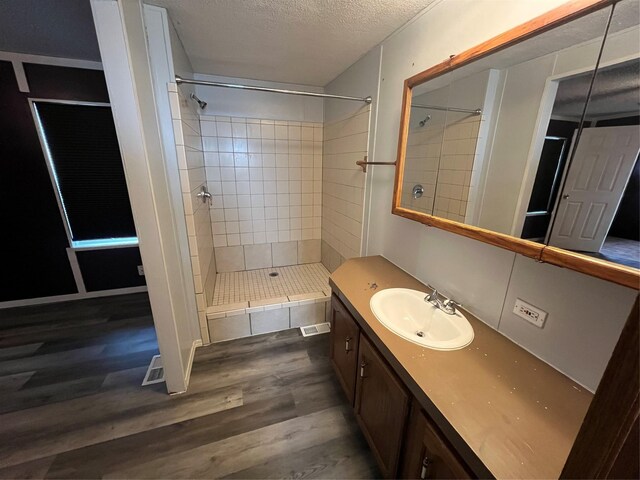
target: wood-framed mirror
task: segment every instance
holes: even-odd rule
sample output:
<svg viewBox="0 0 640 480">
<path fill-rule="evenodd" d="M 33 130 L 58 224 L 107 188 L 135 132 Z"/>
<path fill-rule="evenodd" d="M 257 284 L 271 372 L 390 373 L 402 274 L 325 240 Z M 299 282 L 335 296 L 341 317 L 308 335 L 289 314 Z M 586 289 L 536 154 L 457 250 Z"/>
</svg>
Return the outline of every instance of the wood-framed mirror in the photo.
<svg viewBox="0 0 640 480">
<path fill-rule="evenodd" d="M 640 53 L 639 32 L 640 2 L 636 0 L 574 0 L 413 76 L 405 79 L 392 213 L 416 221 L 500 247 L 548 263 L 567 268 L 633 288 L 640 289 L 640 228 L 638 224 L 640 171 L 637 158 L 640 150 Z"/>
</svg>

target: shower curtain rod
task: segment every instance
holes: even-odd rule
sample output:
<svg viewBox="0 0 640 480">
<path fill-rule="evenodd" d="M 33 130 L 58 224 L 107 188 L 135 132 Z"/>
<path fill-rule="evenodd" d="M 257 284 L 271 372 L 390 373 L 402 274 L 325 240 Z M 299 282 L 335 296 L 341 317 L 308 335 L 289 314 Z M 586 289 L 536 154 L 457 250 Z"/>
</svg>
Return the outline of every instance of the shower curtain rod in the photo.
<svg viewBox="0 0 640 480">
<path fill-rule="evenodd" d="M 451 107 L 443 107 L 430 105 L 412 104 L 410 108 L 419 108 L 436 110 L 457 112 L 464 113 L 469 113 L 474 115 L 478 115 L 482 114 L 482 109 L 478 108 L 479 109 L 467 109 Z"/>
<path fill-rule="evenodd" d="M 339 95 L 335 95 L 319 93 L 282 89 L 236 84 L 199 80 L 186 79 L 176 76 L 176 84 L 188 84 L 217 87 L 258 91 L 285 94 L 292 95 L 339 99 L 354 101 L 360 101 L 369 104 L 372 102 L 372 96 L 363 97 L 365 98 Z"/>
</svg>

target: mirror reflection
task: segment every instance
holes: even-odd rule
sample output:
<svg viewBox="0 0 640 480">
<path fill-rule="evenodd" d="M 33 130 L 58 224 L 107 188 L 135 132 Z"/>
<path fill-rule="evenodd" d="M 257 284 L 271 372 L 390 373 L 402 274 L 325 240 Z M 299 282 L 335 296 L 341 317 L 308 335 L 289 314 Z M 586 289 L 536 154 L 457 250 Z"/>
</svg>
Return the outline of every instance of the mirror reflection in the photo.
<svg viewBox="0 0 640 480">
<path fill-rule="evenodd" d="M 587 74 L 563 81 L 558 88 L 552 116 L 559 130 L 564 127 L 566 141 L 571 140 L 569 164 L 552 151 L 546 140 L 529 206 L 523 236 L 544 234 L 548 244 L 640 269 L 640 225 L 639 221 L 640 199 L 640 167 L 637 162 L 640 149 L 639 107 L 640 95 L 640 61 L 637 56 L 620 61 L 628 51 L 624 46 L 633 39 L 638 44 L 638 28 L 625 29 L 626 15 L 639 14 L 628 10 L 634 2 L 627 2 L 616 7 L 612 20 L 612 26 L 605 42 L 601 62 L 593 81 L 592 92 L 583 118 L 569 94 L 576 83 L 588 84 L 592 77 Z M 534 228 L 529 219 L 537 218 L 533 212 L 548 195 L 550 203 L 556 206 L 552 225 L 544 225 L 550 221 L 541 220 Z M 549 170 L 557 169 L 558 186 L 549 189 Z"/>
<path fill-rule="evenodd" d="M 603 37 L 612 9 L 608 7 L 415 86 L 412 93 L 400 207 L 522 238 L 582 252 L 638 268 L 638 185 L 637 148 L 633 139 L 638 137 L 638 59 L 640 47 L 638 40 L 638 1 L 625 0 L 616 5 L 607 40 L 603 48 Z M 582 191 L 588 187 L 592 192 L 582 199 Z M 595 72 L 601 50 L 600 69 Z"/>
<path fill-rule="evenodd" d="M 487 91 L 487 81 L 492 72 L 486 71 L 457 81 L 453 73 L 442 78 L 449 83 L 443 87 L 421 93 L 418 86 L 412 99 L 404 178 L 403 204 L 415 210 L 462 222 L 467 221 L 467 214 L 475 209 L 470 189 L 474 170 L 478 173 L 482 158 L 476 158 L 481 125 L 483 97 Z"/>
</svg>

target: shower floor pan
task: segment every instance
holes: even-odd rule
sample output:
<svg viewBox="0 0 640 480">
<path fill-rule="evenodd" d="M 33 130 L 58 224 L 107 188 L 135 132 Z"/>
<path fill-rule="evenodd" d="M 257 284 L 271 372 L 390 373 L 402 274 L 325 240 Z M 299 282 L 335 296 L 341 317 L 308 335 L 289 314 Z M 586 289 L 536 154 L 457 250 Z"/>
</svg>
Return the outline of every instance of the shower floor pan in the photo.
<svg viewBox="0 0 640 480">
<path fill-rule="evenodd" d="M 328 283 L 329 273 L 321 263 L 310 264 L 217 274 L 212 304 L 207 310 L 207 318 L 210 336 L 213 342 L 322 323 L 327 321 L 331 292 Z"/>
</svg>

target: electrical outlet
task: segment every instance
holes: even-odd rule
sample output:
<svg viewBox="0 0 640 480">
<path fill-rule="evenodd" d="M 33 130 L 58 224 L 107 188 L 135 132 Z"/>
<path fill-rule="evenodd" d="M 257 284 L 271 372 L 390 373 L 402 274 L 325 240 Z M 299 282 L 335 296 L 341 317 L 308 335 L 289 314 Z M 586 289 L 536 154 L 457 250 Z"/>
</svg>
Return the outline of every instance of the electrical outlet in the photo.
<svg viewBox="0 0 640 480">
<path fill-rule="evenodd" d="M 144 269 L 143 265 L 138 265 L 137 267 L 138 275 L 140 276 L 144 276 Z"/>
<path fill-rule="evenodd" d="M 544 311 L 520 299 L 516 299 L 515 305 L 513 311 L 513 313 L 531 323 L 537 327 L 543 328 L 546 319 L 548 314 Z"/>
</svg>

